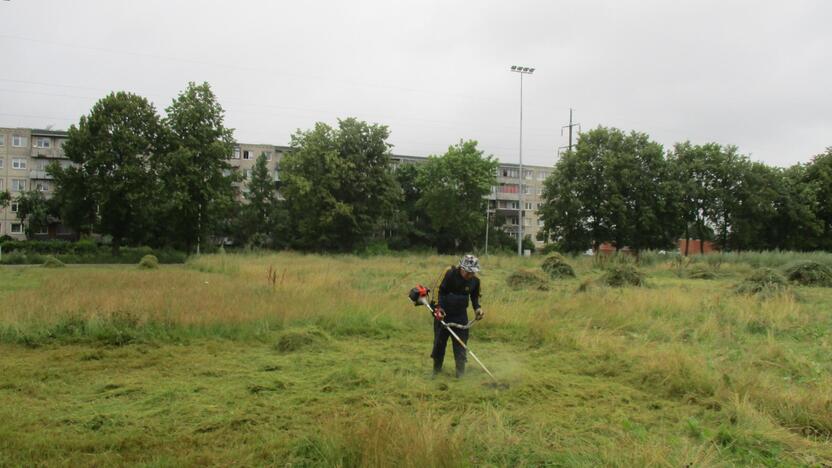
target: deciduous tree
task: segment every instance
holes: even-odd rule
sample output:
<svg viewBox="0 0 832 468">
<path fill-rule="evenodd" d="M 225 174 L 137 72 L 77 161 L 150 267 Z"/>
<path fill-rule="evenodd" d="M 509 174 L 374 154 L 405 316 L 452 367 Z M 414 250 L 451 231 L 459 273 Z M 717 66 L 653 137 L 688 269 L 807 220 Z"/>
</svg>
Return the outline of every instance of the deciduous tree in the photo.
<svg viewBox="0 0 832 468">
<path fill-rule="evenodd" d="M 360 247 L 375 236 L 381 236 L 385 220 L 391 217 L 402 195 L 393 175 L 390 160 L 389 129 L 385 126 L 368 124 L 353 118 L 339 120 L 337 128 L 318 122 L 313 129 L 296 133 L 292 136 L 290 152 L 284 158 L 281 164 L 284 181 L 281 191 L 286 199 L 295 245 L 301 249 L 350 251 Z"/>
<path fill-rule="evenodd" d="M 492 156 L 484 156 L 484 152 L 477 148 L 477 141 L 470 140 L 450 146 L 447 152 L 440 156 L 430 156 L 418 175 L 418 182 L 422 195 L 417 206 L 425 210 L 437 235 L 437 247 L 442 251 L 453 251 L 470 250 L 484 236 L 486 200 L 485 196 L 489 194 L 496 181 L 496 169 L 499 162 Z"/>
</svg>

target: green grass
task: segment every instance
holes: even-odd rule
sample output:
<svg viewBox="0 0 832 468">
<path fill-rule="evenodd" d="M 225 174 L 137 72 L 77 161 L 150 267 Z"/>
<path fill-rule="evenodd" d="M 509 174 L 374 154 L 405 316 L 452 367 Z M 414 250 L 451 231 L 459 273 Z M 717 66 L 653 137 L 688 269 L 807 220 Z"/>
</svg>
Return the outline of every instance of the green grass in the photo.
<svg viewBox="0 0 832 468">
<path fill-rule="evenodd" d="M 570 258 L 578 277 L 550 282 L 549 290 L 512 290 L 504 285 L 511 272 L 539 269 L 542 258 L 487 257 L 482 259 L 485 320 L 472 329 L 470 346 L 508 388 L 494 388 L 471 359 L 466 377 L 457 381 L 450 373 L 430 379 L 431 320 L 426 311 L 409 304 L 405 293 L 416 283 L 429 284 L 454 258 L 430 256 L 377 257 L 285 255 L 212 255 L 146 272 L 134 267 L 0 268 L 0 465 L 182 465 L 403 466 L 538 465 L 583 466 L 787 466 L 832 464 L 832 338 L 832 288 L 793 287 L 794 294 L 763 298 L 734 294 L 734 288 L 759 265 L 734 261 L 713 265 L 717 279 L 687 279 L 666 259 L 642 266 L 648 286 L 639 288 L 595 287 L 579 294 L 578 285 L 605 274 L 591 258 Z M 777 252 L 785 265 L 800 256 Z"/>
</svg>

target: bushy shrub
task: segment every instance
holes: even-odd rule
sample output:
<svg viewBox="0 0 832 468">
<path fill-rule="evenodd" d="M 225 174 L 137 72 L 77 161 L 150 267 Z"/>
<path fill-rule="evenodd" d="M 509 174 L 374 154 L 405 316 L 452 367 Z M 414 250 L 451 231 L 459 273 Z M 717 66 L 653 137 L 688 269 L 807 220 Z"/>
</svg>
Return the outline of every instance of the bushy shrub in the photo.
<svg viewBox="0 0 832 468">
<path fill-rule="evenodd" d="M 386 241 L 376 241 L 378 242 L 373 242 L 367 245 L 362 249 L 357 252 L 358 255 L 363 256 L 370 256 L 389 255 L 391 251 Z"/>
<path fill-rule="evenodd" d="M 770 268 L 758 268 L 737 287 L 735 291 L 739 294 L 758 295 L 764 297 L 769 297 L 783 293 L 788 290 L 788 284 L 786 278 L 777 271 Z"/>
<path fill-rule="evenodd" d="M 138 264 L 140 268 L 147 269 L 155 269 L 159 267 L 159 261 L 157 257 L 151 254 L 147 254 L 142 257 Z"/>
<path fill-rule="evenodd" d="M 544 291 L 549 290 L 548 281 L 537 272 L 529 270 L 519 270 L 512 273 L 505 279 L 509 287 L 516 290 L 525 289 L 535 289 Z"/>
<path fill-rule="evenodd" d="M 562 255 L 555 253 L 545 259 L 541 267 L 552 279 L 557 279 L 567 277 L 575 277 L 574 269 L 567 263 L 565 258 Z"/>
<path fill-rule="evenodd" d="M 805 260 L 792 263 L 784 269 L 785 276 L 791 282 L 806 286 L 832 287 L 832 268 L 817 262 L 809 260 Z"/>
<path fill-rule="evenodd" d="M 45 261 L 43 262 L 42 266 L 46 268 L 60 268 L 65 267 L 64 263 L 53 256 L 50 255 L 45 257 Z"/>
<path fill-rule="evenodd" d="M 604 284 L 613 287 L 636 286 L 644 286 L 644 274 L 634 265 L 626 263 L 613 264 L 599 280 Z"/>
<path fill-rule="evenodd" d="M 25 253 L 15 250 L 8 253 L 3 253 L 2 258 L 0 258 L 0 263 L 10 265 L 18 265 L 27 263 L 27 259 Z"/>
<path fill-rule="evenodd" d="M 88 239 L 75 242 L 52 240 L 8 241 L 0 243 L 4 253 L 0 263 L 7 264 L 42 264 L 45 260 L 45 255 L 50 255 L 65 263 L 80 264 L 136 264 L 144 255 L 155 255 L 160 263 L 183 263 L 187 257 L 185 253 L 168 249 L 164 249 L 156 251 L 149 247 L 125 247 L 121 248 L 118 255 L 113 255 L 110 246 L 96 244 L 94 241 Z"/>
</svg>

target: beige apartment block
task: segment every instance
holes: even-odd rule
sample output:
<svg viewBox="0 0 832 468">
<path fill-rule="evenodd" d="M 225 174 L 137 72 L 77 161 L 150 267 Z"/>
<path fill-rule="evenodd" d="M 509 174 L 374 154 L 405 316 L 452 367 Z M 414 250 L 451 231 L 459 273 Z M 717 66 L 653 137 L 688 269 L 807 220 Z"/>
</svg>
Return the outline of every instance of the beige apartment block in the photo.
<svg viewBox="0 0 832 468">
<path fill-rule="evenodd" d="M 0 191 L 9 191 L 13 197 L 10 206 L 0 210 L 0 236 L 7 235 L 16 239 L 25 239 L 25 227 L 17 216 L 17 208 L 16 197 L 27 190 L 38 190 L 48 198 L 52 196 L 54 185 L 51 177 L 46 173 L 46 168 L 52 161 L 65 166 L 71 163 L 63 154 L 62 146 L 67 136 L 66 132 L 46 129 L 14 128 L 0 128 Z M 73 234 L 58 223 L 41 232 L 36 233 L 36 237 L 67 237 Z"/>
<path fill-rule="evenodd" d="M 279 186 L 280 178 L 280 162 L 288 151 L 290 147 L 261 144 L 257 144 L 237 143 L 234 148 L 232 155 L 229 161 L 230 165 L 239 171 L 243 179 L 240 185 L 241 196 L 245 194 L 247 182 L 251 179 L 251 175 L 254 167 L 259 156 L 265 154 L 267 161 L 267 166 L 277 186 Z"/>
</svg>

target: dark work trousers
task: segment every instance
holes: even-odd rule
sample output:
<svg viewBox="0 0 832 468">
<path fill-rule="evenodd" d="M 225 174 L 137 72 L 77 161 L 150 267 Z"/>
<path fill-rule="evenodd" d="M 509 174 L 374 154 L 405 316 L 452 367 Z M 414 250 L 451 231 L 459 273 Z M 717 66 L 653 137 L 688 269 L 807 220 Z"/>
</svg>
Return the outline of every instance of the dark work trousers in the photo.
<svg viewBox="0 0 832 468">
<path fill-rule="evenodd" d="M 448 339 L 452 341 L 454 356 L 457 368 L 464 368 L 467 357 L 466 350 L 452 337 L 448 331 L 438 320 L 434 320 L 434 342 L 431 356 L 434 360 L 434 369 L 441 369 L 444 360 Z M 463 325 L 468 323 L 467 314 L 459 316 L 448 316 L 445 320 L 447 324 L 453 322 Z M 451 327 L 452 329 L 463 342 L 467 344 L 469 333 L 469 329 L 460 329 Z"/>
</svg>

